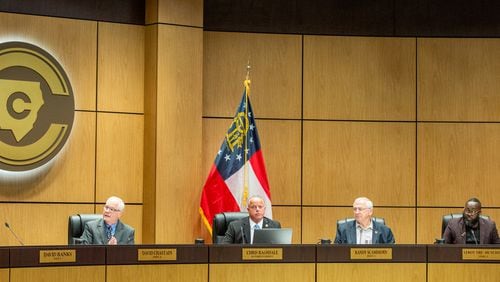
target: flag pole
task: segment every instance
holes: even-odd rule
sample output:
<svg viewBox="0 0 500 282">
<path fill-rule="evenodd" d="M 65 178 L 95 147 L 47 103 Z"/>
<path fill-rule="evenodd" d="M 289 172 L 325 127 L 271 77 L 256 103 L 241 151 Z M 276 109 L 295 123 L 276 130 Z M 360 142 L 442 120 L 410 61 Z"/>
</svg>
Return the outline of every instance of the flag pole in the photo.
<svg viewBox="0 0 500 282">
<path fill-rule="evenodd" d="M 248 191 L 249 184 L 248 171 L 248 131 L 249 127 L 248 120 L 248 97 L 250 93 L 250 70 L 251 68 L 249 60 L 246 67 L 246 78 L 244 82 L 245 90 L 245 128 L 244 157 L 244 181 L 243 186 L 244 184 L 242 203 L 242 207 L 245 208 L 247 207 Z"/>
</svg>

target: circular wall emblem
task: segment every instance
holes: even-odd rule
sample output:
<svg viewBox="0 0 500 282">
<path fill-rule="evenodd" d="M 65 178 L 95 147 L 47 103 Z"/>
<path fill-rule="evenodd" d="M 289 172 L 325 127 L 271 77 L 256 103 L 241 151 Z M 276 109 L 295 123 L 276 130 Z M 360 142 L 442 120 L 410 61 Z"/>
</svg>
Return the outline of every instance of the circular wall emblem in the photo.
<svg viewBox="0 0 500 282">
<path fill-rule="evenodd" d="M 63 147 L 70 134 L 74 118 L 74 95 L 68 77 L 59 63 L 49 53 L 34 45 L 22 42 L 0 43 L 0 170 L 15 171 L 27 171 L 41 166 L 54 158 Z"/>
</svg>

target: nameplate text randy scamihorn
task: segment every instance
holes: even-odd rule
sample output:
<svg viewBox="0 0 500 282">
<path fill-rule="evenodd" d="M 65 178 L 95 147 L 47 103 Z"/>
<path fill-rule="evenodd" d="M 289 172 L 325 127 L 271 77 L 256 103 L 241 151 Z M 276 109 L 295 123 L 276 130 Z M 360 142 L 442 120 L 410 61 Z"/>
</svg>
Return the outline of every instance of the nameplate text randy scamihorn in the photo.
<svg viewBox="0 0 500 282">
<path fill-rule="evenodd" d="M 351 248 L 350 251 L 350 255 L 351 259 L 392 259 L 392 248 Z"/>
<path fill-rule="evenodd" d="M 283 258 L 283 252 L 282 248 L 242 248 L 242 260 L 282 260 Z"/>
<path fill-rule="evenodd" d="M 40 250 L 39 253 L 39 262 L 42 263 L 53 263 L 76 262 L 76 250 L 74 249 L 64 249 L 62 250 Z"/>
<path fill-rule="evenodd" d="M 155 249 L 138 249 L 138 261 L 173 261 L 177 260 L 177 255 L 176 253 L 177 249 L 173 248 L 157 248 Z"/>
</svg>

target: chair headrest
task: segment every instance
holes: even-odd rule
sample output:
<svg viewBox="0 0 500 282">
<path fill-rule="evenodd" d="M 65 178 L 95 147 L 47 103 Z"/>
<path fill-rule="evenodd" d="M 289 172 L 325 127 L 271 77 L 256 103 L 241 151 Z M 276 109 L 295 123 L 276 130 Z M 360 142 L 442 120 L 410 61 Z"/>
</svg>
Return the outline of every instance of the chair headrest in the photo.
<svg viewBox="0 0 500 282">
<path fill-rule="evenodd" d="M 102 218 L 102 214 L 75 214 L 77 215 L 73 215 L 69 216 L 68 229 L 68 242 L 72 242 L 72 238 L 77 238 L 81 236 L 83 232 L 86 223 L 90 221 Z"/>
<path fill-rule="evenodd" d="M 212 230 L 212 242 L 216 244 L 219 240 L 217 236 L 222 237 L 225 235 L 227 229 L 230 222 L 249 216 L 247 212 L 225 212 L 217 214 L 216 214 L 213 219 Z"/>
<path fill-rule="evenodd" d="M 456 218 L 462 218 L 464 214 L 460 213 L 454 213 L 452 214 L 447 214 L 443 216 L 442 221 L 442 233 L 440 234 L 444 235 L 444 232 L 450 220 Z M 486 220 L 490 220 L 490 216 L 481 214 L 480 217 Z"/>
<path fill-rule="evenodd" d="M 351 217 L 352 218 L 346 218 L 337 220 L 337 226 L 341 224 L 351 222 L 355 220 L 355 219 Z M 376 222 L 380 224 L 385 225 L 385 220 L 384 218 L 376 217 L 372 217 L 372 221 Z"/>
</svg>

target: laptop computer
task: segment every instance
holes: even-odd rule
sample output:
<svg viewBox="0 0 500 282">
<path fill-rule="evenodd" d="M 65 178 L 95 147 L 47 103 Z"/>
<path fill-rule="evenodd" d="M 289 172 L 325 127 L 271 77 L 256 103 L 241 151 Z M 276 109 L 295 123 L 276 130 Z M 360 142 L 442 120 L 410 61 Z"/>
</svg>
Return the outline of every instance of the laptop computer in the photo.
<svg viewBox="0 0 500 282">
<path fill-rule="evenodd" d="M 258 229 L 254 231 L 253 244 L 291 244 L 292 240 L 292 228 L 265 228 L 263 229 Z"/>
</svg>

